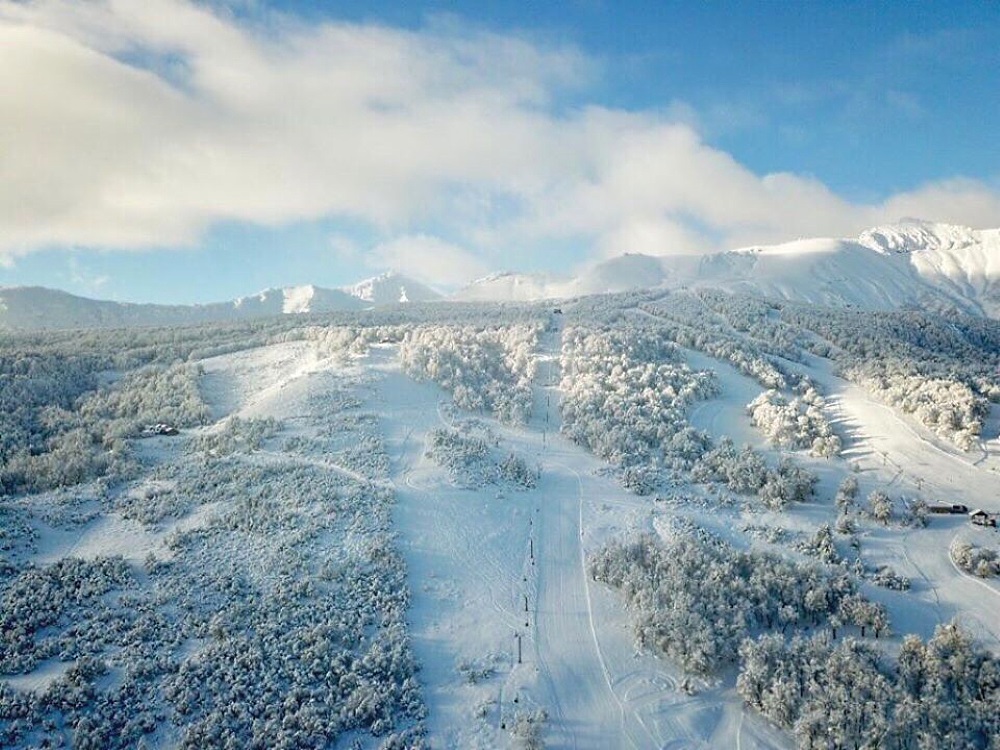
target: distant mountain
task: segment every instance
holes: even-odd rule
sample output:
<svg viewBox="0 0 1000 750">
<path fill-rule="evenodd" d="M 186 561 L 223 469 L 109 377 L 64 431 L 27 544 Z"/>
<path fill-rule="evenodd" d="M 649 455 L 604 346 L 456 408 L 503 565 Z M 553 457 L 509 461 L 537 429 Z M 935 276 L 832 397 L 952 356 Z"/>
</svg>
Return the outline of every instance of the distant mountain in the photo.
<svg viewBox="0 0 1000 750">
<path fill-rule="evenodd" d="M 855 239 L 822 239 L 800 240 L 773 246 L 745 248 L 704 258 L 695 277 L 687 282 L 693 286 L 711 286 L 739 292 L 832 305 L 850 305 L 867 309 L 896 309 L 900 308 L 949 309 L 993 317 L 1000 313 L 997 285 L 1000 281 L 1000 230 L 979 231 L 957 226 L 912 221 L 868 230 Z"/>
<path fill-rule="evenodd" d="M 145 326 L 164 326 L 233 321 L 287 314 L 330 312 L 356 310 L 371 306 L 346 292 L 307 285 L 265 290 L 255 295 L 239 298 L 233 301 L 201 305 L 167 305 L 122 303 L 89 299 L 42 287 L 20 287 L 0 288 L 0 329 L 19 330 L 40 330 Z"/>
<path fill-rule="evenodd" d="M 343 291 L 371 306 L 382 306 L 410 302 L 428 302 L 442 299 L 442 295 L 425 285 L 404 275 L 391 271 L 365 280 L 351 286 L 342 288 Z"/>
<path fill-rule="evenodd" d="M 223 303 L 208 306 L 224 315 L 232 308 L 232 317 L 238 319 L 270 316 L 274 315 L 330 312 L 361 309 L 366 306 L 351 295 L 343 291 L 322 288 L 310 285 L 292 287 L 267 289 L 255 295 L 239 298 L 231 303 Z"/>
<path fill-rule="evenodd" d="M 200 305 L 167 305 L 122 303 L 89 299 L 42 287 L 0 287 L 0 329 L 17 330 L 35 330 L 145 326 L 164 326 L 241 320 L 279 315 L 347 311 L 405 303 L 440 300 L 442 296 L 423 284 L 403 275 L 390 272 L 342 289 L 331 289 L 310 285 L 266 289 L 256 294 L 238 298 L 232 301 Z"/>
<path fill-rule="evenodd" d="M 561 277 L 538 274 L 498 273 L 479 279 L 453 295 L 452 299 L 462 301 L 529 301 L 573 297 L 594 294 L 612 293 L 633 289 L 661 286 L 667 280 L 667 271 L 660 258 L 636 254 L 626 254 L 602 262 L 586 270 L 576 277 Z"/>
<path fill-rule="evenodd" d="M 550 277 L 509 274 L 485 278 L 456 294 L 456 299 L 509 301 L 558 298 L 644 288 L 719 288 L 739 293 L 840 306 L 849 305 L 870 309 L 917 307 L 928 309 L 956 309 L 972 314 L 1000 317 L 1000 230 L 977 230 L 951 225 L 911 221 L 871 229 L 852 239 L 807 239 L 771 246 L 756 246 L 706 255 L 661 256 L 623 255 L 595 265 L 574 278 L 554 279 Z"/>
<path fill-rule="evenodd" d="M 453 294 L 450 300 L 474 302 L 481 301 L 497 301 L 522 302 L 553 298 L 572 296 L 564 287 L 570 283 L 570 279 L 561 279 L 539 274 L 523 274 L 511 272 L 501 272 L 484 277 Z"/>
</svg>

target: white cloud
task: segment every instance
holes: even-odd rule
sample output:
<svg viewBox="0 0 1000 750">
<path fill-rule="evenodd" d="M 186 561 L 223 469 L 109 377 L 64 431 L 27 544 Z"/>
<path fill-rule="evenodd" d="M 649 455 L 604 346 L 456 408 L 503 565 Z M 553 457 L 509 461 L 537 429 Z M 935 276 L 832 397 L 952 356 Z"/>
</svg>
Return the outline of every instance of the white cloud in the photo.
<svg viewBox="0 0 1000 750">
<path fill-rule="evenodd" d="M 513 189 L 543 156 L 547 144 L 536 136 L 546 117 L 537 113 L 554 85 L 571 82 L 577 56 L 571 52 L 542 53 L 521 40 L 477 33 L 460 37 L 415 34 L 379 27 L 329 24 L 309 29 L 289 21 L 266 34 L 214 16 L 210 9 L 178 1 L 0 4 L 2 134 L 0 211 L 6 249 L 66 243 L 135 247 L 192 242 L 211 221 L 238 220 L 272 224 L 337 214 L 391 226 L 443 211 L 442 198 L 453 185 L 480 185 L 499 190 Z M 161 75 L 165 60 L 173 63 L 168 75 Z"/>
<path fill-rule="evenodd" d="M 106 274 L 96 274 L 90 271 L 84 264 L 80 262 L 76 256 L 71 255 L 68 261 L 68 269 L 70 280 L 75 287 L 92 294 L 97 293 L 111 281 L 111 277 Z"/>
<path fill-rule="evenodd" d="M 704 251 L 705 247 L 711 243 L 710 239 L 677 221 L 653 216 L 645 218 L 637 217 L 627 219 L 619 223 L 600 238 L 599 248 L 603 257 L 609 258 L 618 256 L 626 252 L 650 255 L 677 254 L 697 254 Z"/>
<path fill-rule="evenodd" d="M 440 284 L 456 287 L 486 275 L 490 269 L 482 260 L 466 250 L 433 236 L 419 234 L 402 236 L 374 247 L 371 262 L 377 266 L 390 268 L 428 284 Z"/>
<path fill-rule="evenodd" d="M 871 215 L 880 222 L 894 221 L 904 217 L 910 217 L 968 225 L 974 227 L 996 227 L 1000 222 L 1000 193 L 984 184 L 975 180 L 956 179 L 927 185 L 913 191 L 897 194 L 872 210 Z"/>
<path fill-rule="evenodd" d="M 334 257 L 339 261 L 352 263 L 360 258 L 362 253 L 360 245 L 354 238 L 344 234 L 338 233 L 334 233 L 328 239 L 330 249 Z"/>
<path fill-rule="evenodd" d="M 565 113 L 552 104 L 568 87 L 584 91 L 593 64 L 574 49 L 544 49 L 523 38 L 480 32 L 452 22 L 413 32 L 372 25 L 329 23 L 312 26 L 272 13 L 266 29 L 185 0 L 40 0 L 29 2 L 0 1 L 0 259 L 52 245 L 136 249 L 194 243 L 217 221 L 236 221 L 272 225 L 331 217 L 363 222 L 388 239 L 373 252 L 411 273 L 435 265 L 452 279 L 511 264 L 555 241 L 579 241 L 582 253 L 695 252 L 811 234 L 852 234 L 874 223 L 911 215 L 982 226 L 1000 224 L 1000 196 L 982 183 L 957 180 L 928 185 L 873 205 L 851 204 L 814 179 L 792 174 L 756 175 L 724 152 L 705 144 L 682 104 L 663 112 L 623 112 L 595 106 Z M 430 227 L 447 241 L 426 237 Z"/>
</svg>

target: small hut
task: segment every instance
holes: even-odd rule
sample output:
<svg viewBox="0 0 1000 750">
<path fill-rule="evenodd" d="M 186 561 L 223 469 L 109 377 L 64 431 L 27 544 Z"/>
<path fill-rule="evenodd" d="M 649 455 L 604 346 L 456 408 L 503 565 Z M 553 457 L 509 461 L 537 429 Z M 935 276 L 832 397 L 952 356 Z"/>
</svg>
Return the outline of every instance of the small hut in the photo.
<svg viewBox="0 0 1000 750">
<path fill-rule="evenodd" d="M 972 524 L 987 527 L 997 527 L 997 521 L 996 517 L 991 515 L 982 509 L 976 509 L 969 513 L 969 517 Z"/>
</svg>

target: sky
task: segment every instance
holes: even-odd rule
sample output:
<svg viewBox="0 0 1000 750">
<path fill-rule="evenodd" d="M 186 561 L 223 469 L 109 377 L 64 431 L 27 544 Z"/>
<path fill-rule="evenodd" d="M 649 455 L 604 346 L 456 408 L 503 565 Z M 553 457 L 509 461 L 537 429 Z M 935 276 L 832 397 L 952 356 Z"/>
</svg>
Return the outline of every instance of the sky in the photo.
<svg viewBox="0 0 1000 750">
<path fill-rule="evenodd" d="M 994 133 L 1000 118 L 1000 2 L 604 2 L 438 2 L 278 0 L 0 0 L 0 285 L 43 285 L 90 297 L 138 302 L 209 303 L 286 285 L 342 286 L 391 268 L 441 288 L 456 288 L 495 270 L 566 273 L 620 253 L 697 254 L 813 236 L 852 236 L 871 226 L 911 217 L 983 228 L 1000 227 L 1000 153 Z"/>
</svg>

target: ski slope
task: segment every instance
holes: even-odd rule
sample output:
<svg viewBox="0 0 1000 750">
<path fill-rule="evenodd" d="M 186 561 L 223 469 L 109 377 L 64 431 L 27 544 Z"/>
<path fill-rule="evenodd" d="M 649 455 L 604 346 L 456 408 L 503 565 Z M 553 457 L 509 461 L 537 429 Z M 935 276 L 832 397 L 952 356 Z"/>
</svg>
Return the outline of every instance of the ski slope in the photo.
<svg viewBox="0 0 1000 750">
<path fill-rule="evenodd" d="M 737 695 L 706 684 L 696 697 L 679 690 L 681 676 L 672 666 L 637 650 L 620 600 L 586 575 L 586 553 L 608 538 L 634 529 L 653 531 L 650 501 L 627 493 L 606 472 L 600 461 L 558 435 L 556 337 L 550 337 L 541 355 L 543 362 L 533 422 L 521 430 L 492 424 L 504 446 L 539 459 L 543 475 L 535 491 L 458 490 L 424 454 L 427 432 L 452 420 L 444 393 L 434 385 L 414 382 L 401 373 L 392 347 L 374 348 L 369 366 L 374 375 L 370 406 L 380 414 L 394 458 L 393 478 L 397 493 L 396 526 L 410 570 L 413 604 L 410 620 L 429 708 L 430 739 L 435 747 L 463 748 L 508 746 L 510 726 L 518 713 L 541 707 L 548 715 L 543 734 L 547 748 L 741 747 L 746 749 L 788 747 L 787 739 L 758 719 L 744 714 Z M 491 672 L 491 676 L 472 683 L 460 666 L 475 665 Z M 522 662 L 517 661 L 519 636 Z"/>
<path fill-rule="evenodd" d="M 537 457 L 543 470 L 538 489 L 528 492 L 458 489 L 424 456 L 427 432 L 454 419 L 446 394 L 433 385 L 414 382 L 400 372 L 392 348 L 376 349 L 372 356 L 374 401 L 396 452 L 397 526 L 411 571 L 413 638 L 424 672 L 434 746 L 461 748 L 505 746 L 512 717 L 534 706 L 546 710 L 545 746 L 568 748 L 736 747 L 773 748 L 790 746 L 790 740 L 744 709 L 734 690 L 703 684 L 692 697 L 681 689 L 681 675 L 671 665 L 637 649 L 619 599 L 586 576 L 586 555 L 609 538 L 638 530 L 652 531 L 678 512 L 625 492 L 607 473 L 605 464 L 558 434 L 558 334 L 543 338 L 533 421 L 521 429 L 504 428 L 483 417 L 511 449 Z M 845 460 L 857 466 L 864 498 L 872 489 L 999 510 L 987 501 L 1000 489 L 997 459 L 989 450 L 971 459 L 944 446 L 922 428 L 872 400 L 859 388 L 835 376 L 817 359 L 804 368 L 827 392 L 829 416 L 845 439 Z M 912 591 L 899 594 L 865 584 L 865 593 L 888 606 L 897 632 L 930 636 L 937 625 L 957 617 L 986 646 L 1000 645 L 1000 589 L 957 569 L 948 553 L 954 541 L 993 532 L 971 528 L 964 517 L 933 517 L 927 529 L 872 528 L 861 534 L 866 562 L 890 564 L 913 581 Z M 717 436 L 729 434 L 777 457 L 748 423 L 744 405 L 762 388 L 727 364 L 693 352 L 684 353 L 692 367 L 716 370 L 724 395 L 694 407 L 691 423 Z M 830 498 L 844 470 L 844 462 L 798 457 L 821 477 L 820 500 L 779 514 L 763 513 L 764 521 L 804 532 L 836 517 Z M 744 509 L 714 509 L 706 504 L 683 515 L 735 541 L 740 524 L 762 520 Z M 493 677 L 470 684 L 458 664 L 490 665 Z M 517 663 L 517 636 L 521 637 L 522 661 Z M 695 496 L 704 489 L 685 487 Z"/>
<path fill-rule="evenodd" d="M 965 455 L 940 440 L 924 428 L 871 398 L 863 389 L 816 368 L 832 396 L 830 406 L 851 443 L 844 455 L 859 467 L 861 476 L 872 477 L 877 485 L 893 493 L 934 502 L 961 504 L 1000 513 L 1000 460 L 996 453 L 996 438 L 984 443 L 981 453 Z M 994 580 L 983 580 L 958 569 L 949 553 L 955 542 L 967 540 L 980 546 L 996 545 L 996 530 L 972 526 L 964 515 L 932 515 L 928 528 L 882 534 L 873 541 L 882 559 L 890 562 L 916 582 L 908 597 L 893 597 L 898 619 L 911 631 L 928 638 L 935 625 L 956 618 L 987 647 L 1000 647 L 1000 588 Z"/>
<path fill-rule="evenodd" d="M 872 490 L 883 490 L 895 497 L 924 500 L 929 503 L 957 503 L 995 513 L 1000 512 L 1000 441 L 996 436 L 995 417 L 979 450 L 966 455 L 922 426 L 873 398 L 861 387 L 834 375 L 829 361 L 809 356 L 806 365 L 785 362 L 787 367 L 806 373 L 826 393 L 828 417 L 845 442 L 842 458 L 852 466 L 861 484 L 860 504 Z M 957 618 L 986 648 L 1000 647 L 1000 586 L 995 580 L 984 580 L 957 568 L 949 552 L 961 540 L 986 547 L 997 545 L 997 531 L 973 526 L 964 515 L 931 515 L 928 527 L 922 529 L 870 528 L 862 534 L 862 556 L 872 565 L 888 564 L 912 580 L 912 590 L 903 594 L 868 585 L 865 594 L 884 603 L 892 614 L 897 633 L 916 633 L 926 640 L 937 626 Z M 696 352 L 685 352 L 686 360 L 695 368 L 712 368 L 720 379 L 723 396 L 694 406 L 691 423 L 715 436 L 731 435 L 737 444 L 748 443 L 777 459 L 783 454 L 769 447 L 745 416 L 745 404 L 763 389 L 731 366 Z M 779 522 L 788 529 L 804 531 L 835 520 L 836 513 L 830 501 L 843 474 L 842 462 L 811 458 L 799 452 L 795 458 L 820 477 L 819 502 L 787 511 Z"/>
</svg>

